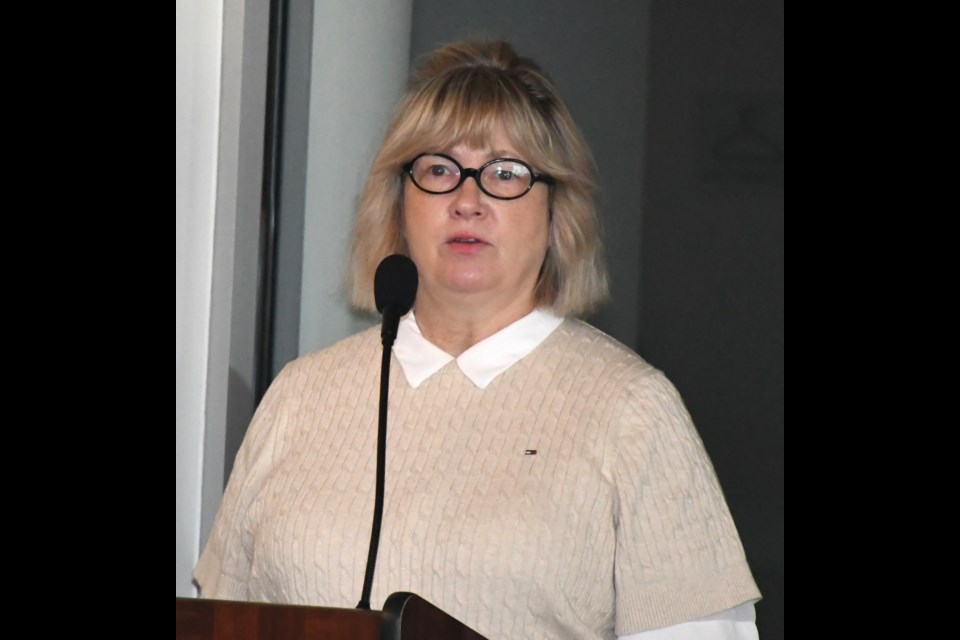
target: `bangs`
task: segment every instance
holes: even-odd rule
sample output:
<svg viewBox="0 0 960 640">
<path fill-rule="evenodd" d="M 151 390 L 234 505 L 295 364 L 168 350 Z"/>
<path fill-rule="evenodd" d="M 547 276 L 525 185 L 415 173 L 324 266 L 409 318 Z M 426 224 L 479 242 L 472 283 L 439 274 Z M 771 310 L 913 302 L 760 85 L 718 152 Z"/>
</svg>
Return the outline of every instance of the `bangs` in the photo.
<svg viewBox="0 0 960 640">
<path fill-rule="evenodd" d="M 461 143 L 477 148 L 493 148 L 493 143 L 498 127 L 502 128 L 516 149 L 527 161 L 537 162 L 530 154 L 541 155 L 543 147 L 539 142 L 537 133 L 543 130 L 542 118 L 535 117 L 536 109 L 525 90 L 516 81 L 496 68 L 458 68 L 426 84 L 414 96 L 407 113 L 413 115 L 399 150 L 403 158 L 401 163 L 421 153 L 446 151 Z"/>
</svg>

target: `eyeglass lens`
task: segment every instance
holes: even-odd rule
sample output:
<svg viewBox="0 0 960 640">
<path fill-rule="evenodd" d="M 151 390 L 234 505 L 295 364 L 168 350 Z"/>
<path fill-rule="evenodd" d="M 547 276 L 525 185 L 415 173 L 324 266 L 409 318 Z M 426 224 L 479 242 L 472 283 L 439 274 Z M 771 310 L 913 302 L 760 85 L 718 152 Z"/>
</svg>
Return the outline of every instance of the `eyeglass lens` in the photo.
<svg viewBox="0 0 960 640">
<path fill-rule="evenodd" d="M 480 187 L 490 195 L 509 198 L 519 196 L 529 189 L 533 179 L 530 167 L 516 160 L 500 159 L 484 166 L 479 176 Z M 426 155 L 417 159 L 411 168 L 411 175 L 417 186 L 426 191 L 439 194 L 449 192 L 457 188 L 461 180 L 461 169 L 455 162 L 442 156 Z"/>
</svg>

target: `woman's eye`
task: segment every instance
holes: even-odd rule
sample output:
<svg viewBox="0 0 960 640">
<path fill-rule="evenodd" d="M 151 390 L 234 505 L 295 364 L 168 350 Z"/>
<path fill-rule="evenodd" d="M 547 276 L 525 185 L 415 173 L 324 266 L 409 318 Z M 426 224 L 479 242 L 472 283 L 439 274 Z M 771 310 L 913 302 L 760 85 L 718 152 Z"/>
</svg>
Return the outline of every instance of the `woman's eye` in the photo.
<svg viewBox="0 0 960 640">
<path fill-rule="evenodd" d="M 429 170 L 431 175 L 437 177 L 441 177 L 447 174 L 447 167 L 440 165 L 432 165 Z"/>
<path fill-rule="evenodd" d="M 502 181 L 508 181 L 514 179 L 514 174 L 512 171 L 502 170 L 498 170 L 496 173 L 497 178 Z"/>
</svg>

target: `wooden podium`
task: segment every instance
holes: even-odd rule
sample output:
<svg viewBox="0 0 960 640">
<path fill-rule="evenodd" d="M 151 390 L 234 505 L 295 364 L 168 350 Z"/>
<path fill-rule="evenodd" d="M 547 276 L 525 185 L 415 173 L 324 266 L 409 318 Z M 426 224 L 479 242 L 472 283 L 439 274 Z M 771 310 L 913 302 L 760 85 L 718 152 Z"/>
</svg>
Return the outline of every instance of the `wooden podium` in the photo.
<svg viewBox="0 0 960 640">
<path fill-rule="evenodd" d="M 185 598 L 177 598 L 177 640 L 444 640 L 486 640 L 482 636 L 423 599 L 411 593 L 397 592 L 388 597 L 382 611 L 374 611 Z"/>
</svg>

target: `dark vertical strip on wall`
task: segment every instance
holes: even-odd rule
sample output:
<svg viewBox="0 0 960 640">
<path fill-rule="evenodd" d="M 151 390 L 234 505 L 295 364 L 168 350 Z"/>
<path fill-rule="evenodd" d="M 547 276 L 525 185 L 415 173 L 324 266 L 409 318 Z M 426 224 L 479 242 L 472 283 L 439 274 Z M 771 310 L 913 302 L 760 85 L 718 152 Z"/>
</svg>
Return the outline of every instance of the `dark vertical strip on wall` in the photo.
<svg viewBox="0 0 960 640">
<path fill-rule="evenodd" d="M 274 301 L 276 286 L 276 266 L 278 211 L 280 203 L 281 143 L 284 83 L 287 0 L 271 0 L 269 29 L 267 90 L 265 115 L 263 181 L 260 224 L 260 252 L 258 281 L 256 339 L 254 371 L 255 389 L 254 404 L 258 405 L 272 380 Z"/>
</svg>

